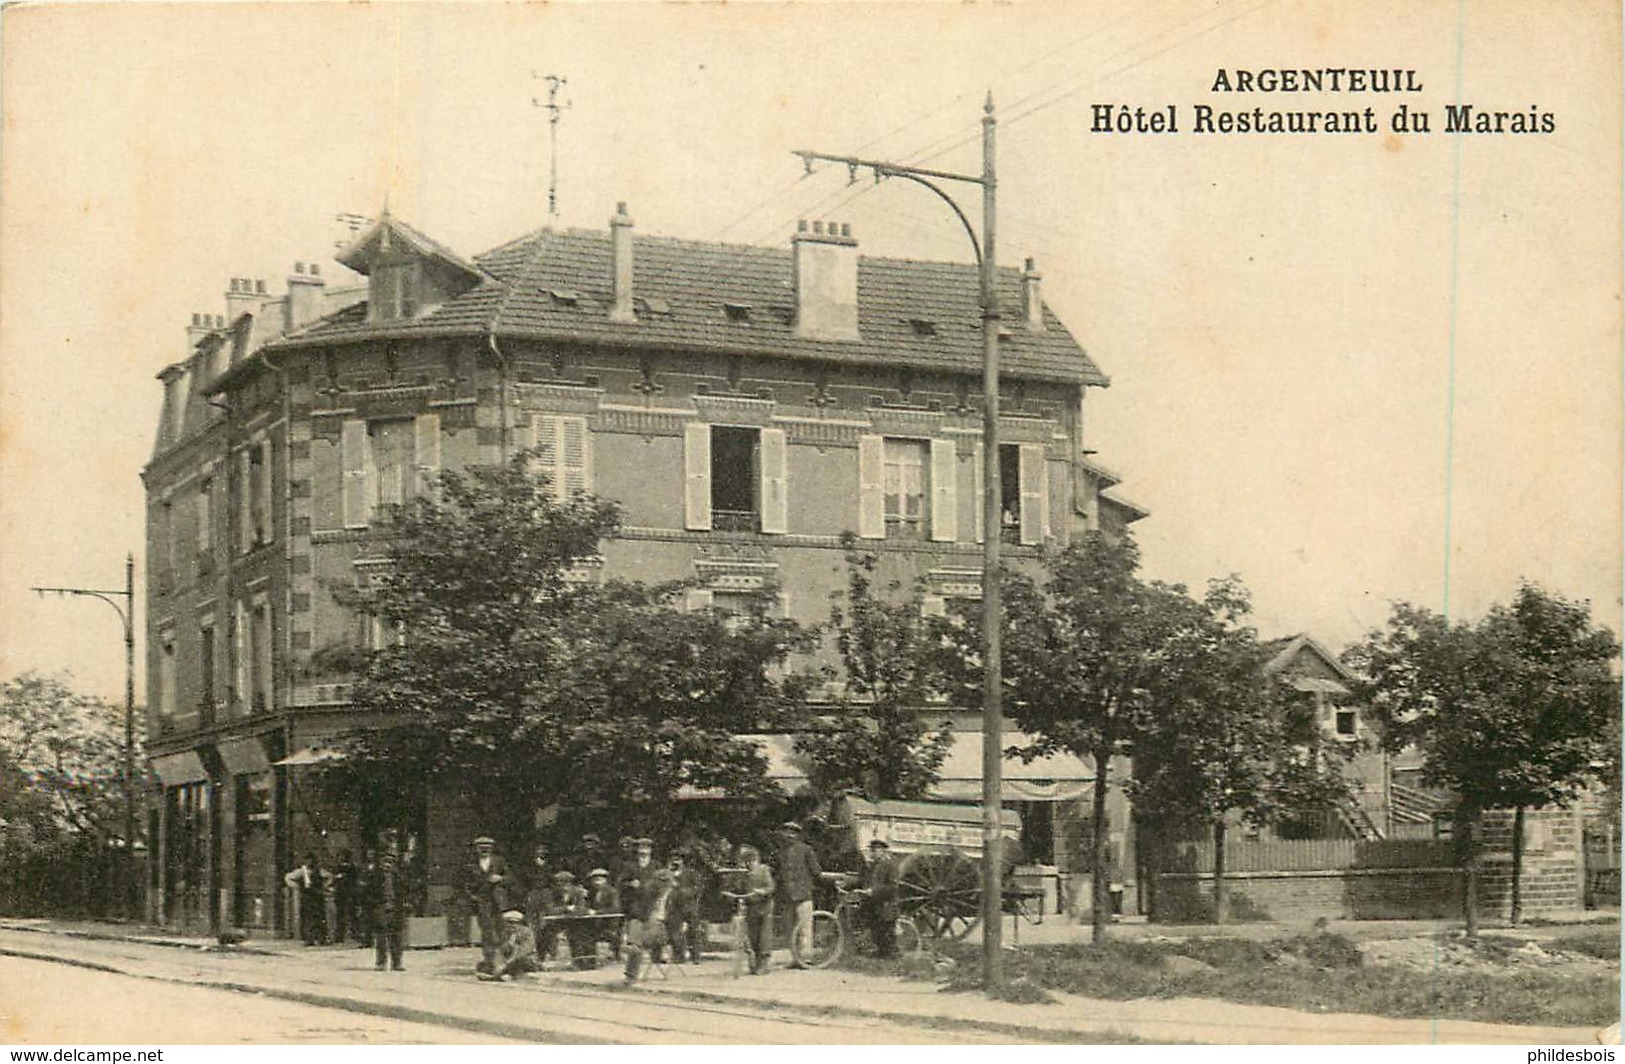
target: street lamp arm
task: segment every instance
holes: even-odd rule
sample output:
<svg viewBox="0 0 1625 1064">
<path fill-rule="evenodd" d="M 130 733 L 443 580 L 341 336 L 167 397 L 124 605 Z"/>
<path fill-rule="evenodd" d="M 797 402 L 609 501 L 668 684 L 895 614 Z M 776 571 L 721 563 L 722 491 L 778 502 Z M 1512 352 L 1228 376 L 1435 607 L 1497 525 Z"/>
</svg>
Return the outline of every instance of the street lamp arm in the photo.
<svg viewBox="0 0 1625 1064">
<path fill-rule="evenodd" d="M 105 602 L 117 612 L 123 625 L 127 637 L 132 634 L 130 613 L 125 606 L 121 606 L 113 597 L 126 598 L 127 593 L 123 591 L 104 591 L 89 589 L 49 587 L 35 587 L 30 589 L 43 596 L 46 592 L 61 595 L 72 595 L 95 598 Z"/>
<path fill-rule="evenodd" d="M 957 203 L 938 185 L 916 173 L 905 171 L 899 171 L 883 174 L 877 170 L 878 176 L 893 176 L 905 178 L 923 186 L 935 194 L 947 204 L 961 223 L 971 243 L 978 267 L 982 264 L 982 248 L 974 227 Z"/>
</svg>

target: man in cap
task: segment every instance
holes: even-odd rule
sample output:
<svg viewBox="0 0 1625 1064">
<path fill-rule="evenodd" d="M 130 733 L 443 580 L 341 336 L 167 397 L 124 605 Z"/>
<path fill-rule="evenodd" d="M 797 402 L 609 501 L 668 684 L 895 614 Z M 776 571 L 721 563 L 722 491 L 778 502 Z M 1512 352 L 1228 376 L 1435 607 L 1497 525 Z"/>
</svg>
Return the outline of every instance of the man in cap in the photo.
<svg viewBox="0 0 1625 1064">
<path fill-rule="evenodd" d="M 326 889 L 330 877 L 321 867 L 318 856 L 313 852 L 307 852 L 301 865 L 284 876 L 284 883 L 296 890 L 300 924 L 304 945 L 326 945 L 328 937 L 326 914 Z"/>
<path fill-rule="evenodd" d="M 581 931 L 570 918 L 583 914 L 587 908 L 585 891 L 576 883 L 574 873 L 561 868 L 553 873 L 551 887 L 541 907 L 537 930 L 542 936 L 541 948 L 544 954 L 555 959 L 570 960 L 581 954 L 583 945 Z"/>
<path fill-rule="evenodd" d="M 689 865 L 685 854 L 679 850 L 668 858 L 666 870 L 672 878 L 672 893 L 665 921 L 674 962 L 681 963 L 686 959 L 692 964 L 699 964 L 701 946 L 705 938 L 705 928 L 700 916 L 702 892 L 699 870 Z"/>
<path fill-rule="evenodd" d="M 536 939 L 534 933 L 524 922 L 524 914 L 516 909 L 504 911 L 501 916 L 504 926 L 504 937 L 496 956 L 496 967 L 491 974 L 481 973 L 480 978 L 498 981 L 511 981 L 515 976 L 538 970 Z"/>
<path fill-rule="evenodd" d="M 386 850 L 377 856 L 375 868 L 363 882 L 363 904 L 373 938 L 376 970 L 384 970 L 386 957 L 395 971 L 403 970 L 402 955 L 403 936 L 407 915 L 407 882 L 394 851 Z"/>
<path fill-rule="evenodd" d="M 591 870 L 598 867 L 611 868 L 610 857 L 604 849 L 601 838 L 598 834 L 589 832 L 581 837 L 579 850 L 574 857 L 572 870 L 580 882 L 590 877 Z"/>
<path fill-rule="evenodd" d="M 475 916 L 480 932 L 482 959 L 477 967 L 478 972 L 488 974 L 493 973 L 496 954 L 502 941 L 500 914 L 508 909 L 508 871 L 503 857 L 495 851 L 494 838 L 482 835 L 475 838 L 473 844 L 474 854 L 462 870 L 461 885 Z"/>
<path fill-rule="evenodd" d="M 895 923 L 898 916 L 899 870 L 886 842 L 876 837 L 869 844 L 869 865 L 864 883 L 868 893 L 860 909 L 880 957 L 896 956 Z"/>
<path fill-rule="evenodd" d="M 791 914 L 791 969 L 807 968 L 803 958 L 811 949 L 813 898 L 814 887 L 822 871 L 817 855 L 803 838 L 801 826 L 794 821 L 787 821 L 780 828 L 781 843 L 778 854 L 778 886 Z"/>
<path fill-rule="evenodd" d="M 589 871 L 589 881 L 586 891 L 586 904 L 588 915 L 606 915 L 622 913 L 619 893 L 610 881 L 609 871 L 603 867 L 595 867 Z M 621 936 L 619 923 L 611 919 L 592 921 L 592 939 L 594 954 L 598 942 L 607 942 L 614 957 L 619 957 Z"/>
<path fill-rule="evenodd" d="M 628 984 L 635 982 L 642 972 L 645 957 L 659 961 L 665 948 L 669 945 L 667 921 L 672 901 L 674 880 L 668 869 L 655 869 L 648 873 L 647 908 L 635 926 L 630 925 L 627 937 L 625 979 Z"/>
</svg>

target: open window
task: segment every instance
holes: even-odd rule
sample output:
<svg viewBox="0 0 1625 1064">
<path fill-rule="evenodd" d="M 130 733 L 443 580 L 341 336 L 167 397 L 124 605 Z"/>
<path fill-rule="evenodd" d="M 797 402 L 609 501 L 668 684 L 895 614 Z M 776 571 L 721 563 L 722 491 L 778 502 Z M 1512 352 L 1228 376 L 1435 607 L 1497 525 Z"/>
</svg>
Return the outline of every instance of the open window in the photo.
<svg viewBox="0 0 1625 1064">
<path fill-rule="evenodd" d="M 865 436 L 859 438 L 859 499 L 858 530 L 860 537 L 950 541 L 957 539 L 957 443 L 950 439 Z"/>
<path fill-rule="evenodd" d="M 691 423 L 685 432 L 685 458 L 686 480 L 685 507 L 686 525 L 688 529 L 779 534 L 787 531 L 787 454 L 785 433 L 782 429 L 729 426 Z"/>
</svg>

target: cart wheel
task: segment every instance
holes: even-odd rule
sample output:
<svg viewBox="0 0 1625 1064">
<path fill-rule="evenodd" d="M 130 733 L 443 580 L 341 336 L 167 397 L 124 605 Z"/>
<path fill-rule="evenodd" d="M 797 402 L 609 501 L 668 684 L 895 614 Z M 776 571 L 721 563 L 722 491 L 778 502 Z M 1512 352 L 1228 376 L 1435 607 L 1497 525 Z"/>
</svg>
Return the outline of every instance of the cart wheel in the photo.
<svg viewBox="0 0 1625 1064">
<path fill-rule="evenodd" d="M 802 962 L 816 968 L 825 968 L 834 964 L 842 954 L 844 942 L 839 921 L 835 914 L 822 910 L 815 910 L 811 915 L 810 947 L 800 958 Z"/>
<path fill-rule="evenodd" d="M 955 852 L 913 854 L 905 860 L 899 873 L 899 907 L 904 915 L 911 917 L 923 932 L 942 938 L 962 938 L 978 923 L 981 904 L 981 873 L 979 864 Z"/>
</svg>

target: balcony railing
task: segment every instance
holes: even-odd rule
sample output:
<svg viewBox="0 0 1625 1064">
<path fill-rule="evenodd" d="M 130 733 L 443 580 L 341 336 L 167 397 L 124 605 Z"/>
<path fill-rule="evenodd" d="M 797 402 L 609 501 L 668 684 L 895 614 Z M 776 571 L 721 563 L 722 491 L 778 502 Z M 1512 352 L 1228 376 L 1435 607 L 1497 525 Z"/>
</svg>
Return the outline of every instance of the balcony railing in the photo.
<svg viewBox="0 0 1625 1064">
<path fill-rule="evenodd" d="M 759 532 L 759 515 L 753 511 L 713 510 L 713 530 L 725 532 Z"/>
</svg>

